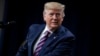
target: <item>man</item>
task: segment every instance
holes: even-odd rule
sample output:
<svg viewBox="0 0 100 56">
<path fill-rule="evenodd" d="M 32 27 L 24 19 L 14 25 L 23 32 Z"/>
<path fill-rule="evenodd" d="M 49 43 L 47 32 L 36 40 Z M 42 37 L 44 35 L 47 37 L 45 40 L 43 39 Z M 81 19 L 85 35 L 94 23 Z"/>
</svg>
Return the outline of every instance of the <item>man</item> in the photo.
<svg viewBox="0 0 100 56">
<path fill-rule="evenodd" d="M 42 25 L 38 24 L 34 24 L 30 26 L 29 31 L 27 35 L 27 37 L 26 41 L 22 44 L 17 53 L 16 56 L 70 56 L 72 55 L 73 45 L 75 38 L 73 34 L 66 28 L 61 25 L 64 19 L 63 19 L 65 15 L 64 13 L 65 5 L 62 4 L 57 2 L 47 2 L 46 4 L 45 2 L 43 14 L 44 22 L 45 20 L 46 24 L 40 24 Z M 44 37 L 45 35 L 45 39 Z"/>
</svg>

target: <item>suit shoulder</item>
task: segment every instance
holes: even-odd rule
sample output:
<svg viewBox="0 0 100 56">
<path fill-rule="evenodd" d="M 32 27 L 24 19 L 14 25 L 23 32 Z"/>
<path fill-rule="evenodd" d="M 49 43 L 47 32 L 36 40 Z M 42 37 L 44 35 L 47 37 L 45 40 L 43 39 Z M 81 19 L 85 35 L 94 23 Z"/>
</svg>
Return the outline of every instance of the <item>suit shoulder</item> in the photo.
<svg viewBox="0 0 100 56">
<path fill-rule="evenodd" d="M 45 24 L 33 24 L 31 25 L 30 25 L 29 29 L 38 28 L 43 25 Z"/>
<path fill-rule="evenodd" d="M 64 27 L 62 27 L 64 32 L 66 36 L 71 37 L 71 36 L 74 37 L 76 36 L 68 29 L 69 28 L 62 26 Z"/>
<path fill-rule="evenodd" d="M 63 27 L 64 35 L 65 38 L 63 39 L 68 39 L 75 40 L 76 39 L 75 35 L 68 29 L 69 28 Z"/>
</svg>

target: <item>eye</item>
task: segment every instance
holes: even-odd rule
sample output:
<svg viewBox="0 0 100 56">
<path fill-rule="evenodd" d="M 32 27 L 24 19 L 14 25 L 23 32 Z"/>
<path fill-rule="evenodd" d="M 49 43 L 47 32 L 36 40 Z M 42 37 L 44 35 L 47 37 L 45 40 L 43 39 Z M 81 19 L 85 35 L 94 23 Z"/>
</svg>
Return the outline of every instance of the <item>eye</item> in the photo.
<svg viewBox="0 0 100 56">
<path fill-rule="evenodd" d="M 60 16 L 60 13 L 55 14 L 58 16 Z"/>
<path fill-rule="evenodd" d="M 52 16 L 55 14 L 51 13 L 48 15 Z"/>
</svg>

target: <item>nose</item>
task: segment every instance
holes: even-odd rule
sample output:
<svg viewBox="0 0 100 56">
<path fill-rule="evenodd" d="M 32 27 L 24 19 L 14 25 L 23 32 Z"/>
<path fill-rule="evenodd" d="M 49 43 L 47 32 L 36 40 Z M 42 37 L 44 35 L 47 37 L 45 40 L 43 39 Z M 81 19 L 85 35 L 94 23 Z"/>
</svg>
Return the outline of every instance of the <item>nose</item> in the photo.
<svg viewBox="0 0 100 56">
<path fill-rule="evenodd" d="M 53 15 L 53 19 L 57 19 L 57 15 Z"/>
</svg>

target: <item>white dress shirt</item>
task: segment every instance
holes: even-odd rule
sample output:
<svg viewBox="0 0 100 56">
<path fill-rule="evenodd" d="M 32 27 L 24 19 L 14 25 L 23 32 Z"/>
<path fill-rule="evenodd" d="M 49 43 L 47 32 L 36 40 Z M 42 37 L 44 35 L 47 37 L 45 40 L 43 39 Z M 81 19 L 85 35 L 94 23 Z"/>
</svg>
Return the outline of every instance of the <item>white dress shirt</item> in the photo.
<svg viewBox="0 0 100 56">
<path fill-rule="evenodd" d="M 45 32 L 48 31 L 50 32 L 49 36 L 54 32 L 50 31 L 48 27 L 46 26 L 45 28 L 39 37 L 37 41 L 33 47 L 34 47 L 33 50 L 34 52 L 35 50 L 37 46 L 37 45 L 42 37 L 45 36 Z"/>
</svg>

